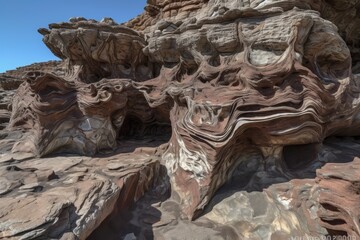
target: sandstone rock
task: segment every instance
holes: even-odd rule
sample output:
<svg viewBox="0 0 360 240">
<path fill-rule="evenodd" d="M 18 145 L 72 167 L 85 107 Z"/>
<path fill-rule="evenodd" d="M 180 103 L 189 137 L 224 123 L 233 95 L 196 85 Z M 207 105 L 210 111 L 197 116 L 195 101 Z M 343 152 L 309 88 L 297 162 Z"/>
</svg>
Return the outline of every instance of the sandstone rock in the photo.
<svg viewBox="0 0 360 240">
<path fill-rule="evenodd" d="M 282 148 L 289 145 L 300 145 L 320 142 L 325 138 L 333 134 L 359 134 L 359 124 L 356 117 L 360 107 L 351 97 L 359 91 L 351 71 L 351 56 L 348 47 L 338 34 L 335 25 L 321 18 L 315 11 L 284 6 L 282 11 L 261 4 L 238 9 L 224 3 L 225 7 L 229 9 L 224 14 L 211 16 L 209 11 L 199 13 L 195 22 L 185 25 L 174 32 L 150 37 L 145 52 L 151 60 L 163 65 L 162 70 L 157 78 L 136 84 L 139 89 L 143 91 L 151 106 L 156 107 L 165 103 L 172 96 L 174 106 L 170 114 L 174 131 L 169 147 L 163 157 L 173 177 L 173 189 L 179 193 L 184 204 L 184 211 L 192 218 L 203 209 L 215 191 L 225 182 L 233 168 L 241 162 L 242 156 L 247 156 L 247 150 L 252 148 L 266 161 L 275 161 L 275 165 L 281 169 Z M 247 16 L 252 16 L 252 21 L 248 20 Z M 219 29 L 219 22 L 223 23 Z M 346 129 L 352 129 L 350 133 Z"/>
<path fill-rule="evenodd" d="M 155 159 L 151 160 L 144 156 L 137 156 L 136 165 L 127 165 L 127 169 L 133 172 L 125 176 L 114 173 L 110 175 L 103 174 L 101 170 L 109 162 L 122 162 L 115 157 L 93 159 L 85 157 L 65 157 L 37 159 L 31 159 L 1 170 L 0 188 L 2 197 L 0 201 L 1 210 L 0 217 L 0 238 L 27 239 L 39 238 L 54 239 L 72 239 L 85 239 L 107 217 L 112 213 L 130 207 L 133 202 L 141 197 L 146 189 L 150 188 L 159 176 L 159 162 Z M 38 182 L 25 185 L 14 185 L 16 181 L 26 178 L 33 170 L 39 178 L 39 172 L 48 177 L 37 179 L 43 183 Z M 70 183 L 66 181 L 77 173 L 81 173 L 81 177 Z M 83 166 L 91 166 L 88 172 L 82 173 L 76 170 Z M 57 172 L 58 178 L 50 177 Z M 127 189 L 135 190 L 132 194 Z M 139 175 L 143 180 L 139 181 Z M 140 162 L 140 158 L 145 160 Z M 34 169 L 29 169 L 30 165 Z"/>
<path fill-rule="evenodd" d="M 291 237 L 359 236 L 357 169 L 360 145 L 357 138 L 349 138 L 360 134 L 359 38 L 357 34 L 359 1 L 298 1 L 148 0 L 143 14 L 123 25 L 116 24 L 110 17 L 99 21 L 78 17 L 64 23 L 50 24 L 48 29 L 40 29 L 44 42 L 54 54 L 62 59 L 61 67 L 50 67 L 50 72 L 39 69 L 28 72 L 16 93 L 11 107 L 1 107 L 0 122 L 5 127 L 12 109 L 10 123 L 0 135 L 0 190 L 2 211 L 0 229 L 4 237 L 49 238 L 111 239 L 116 237 L 146 239 L 250 239 L 287 239 Z M 94 157 L 61 156 L 38 159 L 55 153 L 89 155 Z M 37 205 L 45 206 L 38 212 L 33 211 Z M 137 202 L 134 209 L 129 209 L 133 202 Z M 8 106 L 9 99 L 0 104 Z M 24 215 L 29 210 L 34 216 Z M 25 219 L 26 224 L 20 224 L 20 219 Z M 137 146 L 148 147 L 136 150 Z"/>
<path fill-rule="evenodd" d="M 282 173 L 269 168 L 266 172 L 270 180 L 282 176 L 283 180 L 275 185 L 249 174 L 243 173 L 247 178 L 246 187 L 238 180 L 240 176 L 233 176 L 215 195 L 206 208 L 203 214 L 193 221 L 184 220 L 181 216 L 181 205 L 172 198 L 165 199 L 154 189 L 137 202 L 125 224 L 118 222 L 122 215 L 106 225 L 112 228 L 107 228 L 103 225 L 95 231 L 97 237 L 89 239 L 98 239 L 105 236 L 109 239 L 116 239 L 116 236 L 125 236 L 133 233 L 137 238 L 152 239 L 188 239 L 192 238 L 199 239 L 288 239 L 292 237 L 303 238 L 332 238 L 348 236 L 357 239 L 357 235 L 346 225 L 326 225 L 321 221 L 323 207 L 319 200 L 320 195 L 328 197 L 327 192 L 314 178 L 319 164 L 318 176 L 320 180 L 319 172 L 333 174 L 334 172 L 327 170 L 332 166 L 344 169 L 338 174 L 351 176 L 351 170 L 347 167 L 357 163 L 358 159 L 352 159 L 360 154 L 359 148 L 360 144 L 359 140 L 339 138 L 326 140 L 319 150 L 319 154 L 307 165 L 300 166 L 295 170 L 291 170 L 294 175 L 298 173 L 300 177 L 283 177 L 288 173 Z M 334 187 L 332 191 L 337 189 L 335 196 L 339 194 L 340 188 L 336 188 L 334 184 L 328 184 Z M 355 200 L 357 195 L 349 192 L 348 199 L 352 196 Z M 305 175 L 310 177 L 306 179 L 298 179 Z M 328 227 L 337 228 L 336 232 Z M 354 207 L 352 216 L 356 215 Z"/>
<path fill-rule="evenodd" d="M 50 62 L 38 63 L 32 64 L 24 67 L 20 67 L 15 70 L 9 70 L 4 73 L 0 73 L 0 130 L 5 129 L 7 126 L 10 119 L 12 106 L 13 97 L 15 94 L 15 90 L 19 87 L 22 82 L 23 84 L 23 78 L 26 73 L 32 71 L 38 70 L 46 72 L 55 72 L 58 74 L 62 73 L 62 66 L 61 62 L 57 61 L 48 61 Z"/>
<path fill-rule="evenodd" d="M 69 23 L 51 24 L 49 31 L 40 31 L 45 34 L 44 41 L 55 54 L 63 59 L 69 66 L 64 75 L 36 71 L 28 73 L 25 77 L 26 81 L 17 91 L 13 104 L 14 110 L 12 114 L 10 128 L 26 130 L 27 134 L 13 148 L 12 152 L 31 152 L 40 156 L 59 151 L 92 155 L 99 151 L 115 149 L 118 139 L 129 135 L 148 134 L 166 129 L 169 122 L 168 115 L 169 110 L 166 106 L 155 110 L 149 107 L 142 93 L 132 86 L 132 81 L 141 81 L 150 77 L 152 65 L 145 65 L 147 59 L 142 52 L 145 42 L 141 35 L 133 30 L 105 20 L 99 23 L 88 20 L 81 20 Z"/>
<path fill-rule="evenodd" d="M 36 73 L 27 77 L 27 81 L 17 91 L 17 97 L 13 103 L 14 109 L 11 120 L 10 127 L 15 128 L 27 129 L 31 134 L 26 136 L 14 146 L 13 152 L 32 152 L 37 155 L 42 156 L 57 151 L 92 155 L 101 150 L 114 149 L 117 145 L 117 139 L 128 135 L 145 134 L 152 129 L 156 132 L 161 130 L 156 128 L 158 123 L 166 128 L 166 113 L 160 114 L 147 106 L 145 98 L 131 86 L 131 81 L 124 79 L 105 79 L 95 84 L 83 84 L 79 86 L 74 83 L 50 74 Z M 142 124 L 142 128 L 134 125 L 135 123 Z"/>
<path fill-rule="evenodd" d="M 172 0 L 168 1 L 162 0 L 148 0 L 145 8 L 145 12 L 139 16 L 130 21 L 126 23 L 127 26 L 133 28 L 137 30 L 144 30 L 149 27 L 153 25 L 154 22 L 158 22 L 162 19 L 169 19 L 167 18 L 173 19 L 176 21 L 182 20 L 189 17 L 196 15 L 197 11 L 203 7 L 210 0 L 188 0 L 182 1 Z"/>
<path fill-rule="evenodd" d="M 315 190 L 319 193 L 319 198 L 318 200 L 321 206 L 318 211 L 318 215 L 320 219 L 320 225 L 328 229 L 333 235 L 348 235 L 356 238 L 360 238 L 360 230 L 358 221 L 360 212 L 360 209 L 358 204 L 360 200 L 359 195 L 360 188 L 359 183 L 359 175 L 360 159 L 356 158 L 352 162 L 340 165 L 338 164 L 327 164 L 324 168 L 317 170 L 317 180 L 318 188 Z"/>
<path fill-rule="evenodd" d="M 49 31 L 40 31 L 44 36 L 43 40 L 53 53 L 60 58 L 69 61 L 68 65 L 71 66 L 69 74 L 76 74 L 81 77 L 83 82 L 96 82 L 104 78 L 129 78 L 140 81 L 143 79 L 148 79 L 151 74 L 151 69 L 147 66 L 146 59 L 141 50 L 145 45 L 145 41 L 139 33 L 133 30 L 117 24 L 109 18 L 105 18 L 102 22 L 95 22 L 83 19 L 74 21 L 69 23 L 49 24 Z"/>
</svg>

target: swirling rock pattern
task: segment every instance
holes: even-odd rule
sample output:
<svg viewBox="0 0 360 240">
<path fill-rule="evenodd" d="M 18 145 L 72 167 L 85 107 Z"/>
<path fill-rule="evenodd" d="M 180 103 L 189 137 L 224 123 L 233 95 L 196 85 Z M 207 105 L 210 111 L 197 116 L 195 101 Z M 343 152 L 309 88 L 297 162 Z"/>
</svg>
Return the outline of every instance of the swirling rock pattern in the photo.
<svg viewBox="0 0 360 240">
<path fill-rule="evenodd" d="M 56 61 L 47 61 L 49 62 L 35 63 L 27 66 L 21 67 L 16 68 L 18 69 L 6 71 L 5 73 L 0 73 L 0 130 L 5 129 L 10 119 L 12 106 L 12 101 L 16 90 L 23 81 L 23 77 L 27 72 L 36 71 L 51 72 L 55 72 L 60 75 L 63 70 L 62 62 Z"/>
<path fill-rule="evenodd" d="M 129 154 L 96 158 L 73 156 L 32 159 L 23 155 L 14 155 L 0 156 L 0 207 L 0 239 L 86 239 L 110 214 L 120 212 L 130 207 L 136 201 L 161 178 L 162 173 L 159 162 L 159 158 L 152 154 L 152 156 L 145 152 L 138 151 L 129 158 Z M 19 162 L 14 165 L 14 160 Z"/>
<path fill-rule="evenodd" d="M 356 158 L 353 162 L 345 164 L 340 166 L 336 164 L 329 164 L 317 171 L 317 178 L 316 180 L 319 186 L 317 190 L 319 193 L 319 202 L 321 206 L 318 214 L 321 221 L 320 223 L 322 226 L 339 235 L 345 235 L 354 236 L 358 239 L 360 237 L 359 214 L 359 206 L 358 208 L 360 186 L 359 185 L 359 169 L 360 159 Z"/>
<path fill-rule="evenodd" d="M 30 72 L 24 77 L 25 81 L 18 89 L 13 105 L 14 110 L 12 114 L 10 124 L 13 129 L 20 128 L 26 130 L 26 136 L 14 146 L 13 152 L 31 152 L 38 156 L 42 156 L 56 152 L 64 152 L 91 155 L 103 150 L 114 150 L 117 145 L 117 140 L 125 135 L 134 133 L 142 135 L 152 132 L 167 131 L 169 120 L 167 107 L 159 108 L 161 110 L 154 110 L 150 108 L 142 94 L 132 86 L 132 81 L 141 81 L 150 77 L 152 66 L 146 64 L 147 57 L 141 52 L 146 43 L 140 34 L 128 28 L 116 24 L 110 19 L 105 19 L 101 22 L 96 22 L 79 18 L 75 18 L 70 23 L 50 24 L 51 30 L 43 29 L 38 30 L 44 35 L 44 41 L 55 54 L 63 59 L 68 66 L 64 74 L 46 73 L 38 71 Z M 137 120 L 139 126 L 134 127 L 133 119 Z"/>
<path fill-rule="evenodd" d="M 32 152 L 39 156 L 47 155 L 56 151 L 89 155 L 93 155 L 101 150 L 114 149 L 117 145 L 117 139 L 127 115 L 135 116 L 150 127 L 163 116 L 157 114 L 148 107 L 144 97 L 137 91 L 133 91 L 130 80 L 112 79 L 105 79 L 93 84 L 77 84 L 54 75 L 35 72 L 27 76 L 26 83 L 22 84 L 18 90 L 17 95 L 13 103 L 14 110 L 11 119 L 12 128 L 20 127 L 27 130 L 27 134 L 31 132 L 30 136 L 19 142 L 13 147 L 13 152 Z M 147 131 L 146 127 L 138 131 Z"/>
<path fill-rule="evenodd" d="M 338 179 L 329 165 L 318 171 L 315 181 L 315 170 L 329 162 L 341 162 L 335 153 L 342 147 L 332 148 L 332 142 L 325 144 L 325 139 L 334 136 L 356 136 L 360 134 L 359 75 L 359 38 L 356 30 L 359 5 L 358 1 L 349 1 L 343 5 L 336 1 L 299 1 L 287 0 L 227 1 L 219 0 L 155 1 L 149 0 L 144 14 L 122 25 L 117 24 L 110 18 L 105 18 L 99 22 L 79 17 L 70 19 L 68 23 L 50 24 L 48 29 L 39 29 L 45 43 L 55 55 L 63 59 L 65 69 L 62 73 L 34 71 L 27 74 L 16 93 L 8 130 L 18 133 L 15 140 L 7 140 L 6 150 L 13 141 L 12 153 L 26 152 L 41 157 L 55 153 L 73 153 L 91 155 L 117 152 L 127 138 L 140 139 L 150 135 L 153 140 L 165 135 L 172 135 L 168 143 L 152 151 L 166 167 L 171 186 L 171 199 L 166 203 L 175 208 L 179 215 L 160 219 L 159 228 L 181 216 L 193 220 L 199 218 L 200 223 L 179 222 L 180 229 L 188 225 L 200 232 L 210 226 L 218 226 L 205 236 L 221 232 L 231 239 L 245 238 L 278 239 L 293 236 L 358 235 L 357 185 L 347 175 L 357 177 L 348 166 L 341 166 L 345 175 Z M 237 192 L 231 200 L 219 194 L 224 201 L 217 206 L 211 199 L 220 188 L 229 184 L 247 192 L 267 190 L 261 193 Z M 349 209 L 345 210 L 338 203 L 342 192 L 335 188 L 337 182 L 348 195 Z M 246 222 L 238 232 L 219 226 L 237 223 Z M 165 239 L 178 230 L 164 229 L 159 236 Z M 242 217 L 230 214 L 229 206 L 237 206 Z M 102 224 L 92 237 L 108 230 Z M 149 236 L 149 225 L 140 234 Z M 103 224 L 111 222 L 116 216 L 111 216 Z M 132 233 L 120 232 L 130 238 Z M 109 168 L 122 169 L 116 164 Z M 348 9 L 354 9 L 350 15 L 346 14 Z M 140 217 L 132 222 L 142 222 Z M 159 212 L 167 212 L 160 206 Z"/>
<path fill-rule="evenodd" d="M 148 79 L 151 75 L 151 70 L 147 63 L 147 59 L 142 52 L 145 42 L 144 38 L 137 32 L 128 28 L 117 24 L 111 19 L 106 18 L 99 22 L 78 18 L 74 18 L 68 23 L 50 24 L 48 29 L 39 29 L 39 32 L 44 35 L 43 41 L 55 55 L 68 61 L 70 66 L 69 70 L 77 71 L 82 70 L 81 79 L 85 82 L 95 82 L 103 78 L 130 78 L 137 81 Z"/>
<path fill-rule="evenodd" d="M 137 84 L 138 88 L 143 91 L 151 106 L 162 105 L 171 96 L 174 102 L 174 107 L 171 112 L 173 135 L 167 151 L 164 155 L 165 161 L 174 177 L 174 187 L 184 201 L 184 210 L 191 218 L 196 215 L 197 209 L 201 211 L 213 194 L 227 179 L 249 147 L 255 145 L 265 158 L 275 159 L 275 165 L 281 167 L 282 146 L 317 143 L 334 134 L 351 134 L 345 129 L 351 129 L 352 134 L 359 134 L 357 115 L 359 111 L 357 84 L 351 72 L 351 54 L 346 44 L 338 34 L 335 26 L 322 18 L 312 10 L 289 9 L 288 2 L 285 8 L 268 8 L 267 4 L 252 5 L 248 8 L 230 9 L 223 12 L 210 11 L 201 18 L 195 19 L 189 24 L 184 24 L 171 32 L 155 32 L 144 51 L 150 59 L 163 65 L 163 69 L 157 78 Z M 224 3 L 224 9 L 234 7 Z"/>
</svg>

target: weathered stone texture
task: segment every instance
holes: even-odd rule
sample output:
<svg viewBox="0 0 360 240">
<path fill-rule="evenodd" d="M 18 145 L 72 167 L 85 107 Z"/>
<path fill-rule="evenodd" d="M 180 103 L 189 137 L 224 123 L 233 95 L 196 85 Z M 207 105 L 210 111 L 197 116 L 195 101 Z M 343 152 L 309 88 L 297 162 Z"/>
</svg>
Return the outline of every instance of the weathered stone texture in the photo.
<svg viewBox="0 0 360 240">
<path fill-rule="evenodd" d="M 135 236 L 146 239 L 190 239 L 187 228 L 207 239 L 286 239 L 290 237 L 359 236 L 358 179 L 359 136 L 360 132 L 359 17 L 360 1 L 261 0 L 251 1 L 195 0 L 149 0 L 143 14 L 121 25 L 108 18 L 98 21 L 77 17 L 65 23 L 50 24 L 48 29 L 39 29 L 45 43 L 54 54 L 63 60 L 59 69 L 52 71 L 37 70 L 28 72 L 15 94 L 9 126 L 2 132 L 0 146 L 5 158 L 1 186 L 5 198 L 0 199 L 2 209 L 0 230 L 4 237 L 60 236 L 96 239 L 107 233 L 108 240 L 117 235 L 129 240 Z M 97 156 L 86 160 L 76 172 L 71 186 L 64 187 L 65 182 L 51 180 L 58 172 L 52 158 L 38 159 L 55 153 Z M 45 205 L 34 220 L 21 214 L 36 205 Z M 45 171 L 25 168 L 23 164 L 44 164 L 45 160 L 52 166 Z M 151 147 L 134 152 L 125 146 L 129 142 L 134 145 L 141 143 Z M 155 182 L 155 187 L 131 210 L 123 211 L 142 196 Z M 0 110 L 0 124 L 9 118 L 9 110 Z M 132 165 L 139 154 L 145 154 L 140 167 Z M 21 226 L 12 219 L 27 217 L 27 224 Z M 112 152 L 116 160 L 108 165 L 104 163 Z M 55 181 L 49 190 L 42 185 L 43 181 Z M 6 156 L 25 156 L 29 161 L 22 161 Z M 160 198 L 160 193 L 172 193 L 169 199 Z M 20 192 L 37 192 L 24 196 Z M 62 188 L 63 198 L 56 194 Z M 67 172 L 69 168 L 62 168 L 60 172 Z M 24 198 L 20 203 L 15 199 Z M 20 177 L 24 182 L 16 182 Z"/>
</svg>

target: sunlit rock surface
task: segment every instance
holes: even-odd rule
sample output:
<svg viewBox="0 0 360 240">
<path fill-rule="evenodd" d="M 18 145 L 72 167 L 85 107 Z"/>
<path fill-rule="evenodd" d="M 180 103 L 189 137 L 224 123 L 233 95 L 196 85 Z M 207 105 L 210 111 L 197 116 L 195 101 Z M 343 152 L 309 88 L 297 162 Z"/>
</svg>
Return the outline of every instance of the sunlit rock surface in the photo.
<svg viewBox="0 0 360 240">
<path fill-rule="evenodd" d="M 360 2 L 356 1 L 224 1 L 219 0 L 149 1 L 144 13 L 124 24 L 117 24 L 110 17 L 99 21 L 76 17 L 65 23 L 50 24 L 48 29 L 39 29 L 45 43 L 54 54 L 62 59 L 62 67 L 49 71 L 38 69 L 27 72 L 15 94 L 9 123 L 0 135 L 1 163 L 3 168 L 0 182 L 2 207 L 0 237 L 30 239 L 37 237 L 53 238 L 124 239 L 287 239 L 291 237 L 360 236 L 359 223 L 357 166 L 360 152 L 359 57 L 360 38 L 358 34 Z M 21 215 L 31 210 L 36 204 L 45 206 L 35 217 Z M 0 123 L 9 121 L 10 111 L 0 111 Z M 69 161 L 78 161 L 76 169 L 62 166 Z M 77 178 L 68 184 L 67 179 L 73 172 Z M 22 225 L 17 222 L 26 217 L 27 225 Z M 64 157 L 64 153 L 80 155 Z"/>
<path fill-rule="evenodd" d="M 130 207 L 132 203 L 142 197 L 145 192 L 155 184 L 164 172 L 159 163 L 158 157 L 153 153 L 145 152 L 140 149 L 131 155 L 125 153 L 118 155 L 111 155 L 92 158 L 79 156 L 59 156 L 48 158 L 35 159 L 23 154 L 10 154 L 0 157 L 1 174 L 0 181 L 0 204 L 1 208 L 0 235 L 1 239 L 86 239 L 111 213 L 118 213 Z M 131 144 L 131 148 L 137 145 Z"/>
<path fill-rule="evenodd" d="M 57 152 L 79 153 L 85 155 L 93 155 L 102 150 L 114 150 L 117 146 L 117 139 L 129 135 L 144 135 L 160 133 L 165 135 L 169 128 L 169 107 L 152 109 L 141 92 L 133 88 L 133 82 L 148 79 L 152 76 L 152 64 L 147 62 L 147 58 L 142 52 L 145 42 L 141 35 L 133 30 L 116 24 L 110 19 L 97 22 L 74 18 L 70 23 L 50 24 L 50 30 L 44 29 L 38 31 L 44 35 L 44 41 L 57 56 L 63 58 L 68 67 L 63 75 L 38 71 L 30 72 L 24 77 L 25 81 L 19 88 L 13 103 L 13 109 L 10 124 L 13 129 L 26 129 L 26 136 L 14 146 L 13 152 L 31 152 L 38 156 L 43 156 L 50 153 Z"/>
<path fill-rule="evenodd" d="M 149 44 L 144 50 L 150 59 L 163 65 L 158 77 L 135 85 L 142 90 L 152 107 L 164 104 L 170 96 L 175 103 L 170 115 L 173 128 L 173 134 L 169 144 L 169 148 L 164 154 L 165 162 L 174 180 L 173 189 L 178 192 L 184 204 L 184 210 L 190 218 L 201 212 L 216 190 L 227 180 L 233 169 L 253 152 L 257 152 L 260 158 L 281 168 L 283 147 L 289 145 L 298 145 L 322 142 L 326 137 L 336 134 L 344 135 L 360 133 L 357 115 L 359 111 L 357 82 L 351 71 L 352 64 L 350 51 L 332 23 L 321 18 L 320 14 L 313 10 L 300 9 L 298 4 L 292 4 L 294 8 L 290 8 L 287 1 L 284 7 L 270 8 L 265 2 L 244 7 L 218 3 L 224 11 L 211 10 L 211 3 L 200 10 L 196 18 L 191 19 L 171 31 L 155 31 L 148 40 Z"/>
</svg>

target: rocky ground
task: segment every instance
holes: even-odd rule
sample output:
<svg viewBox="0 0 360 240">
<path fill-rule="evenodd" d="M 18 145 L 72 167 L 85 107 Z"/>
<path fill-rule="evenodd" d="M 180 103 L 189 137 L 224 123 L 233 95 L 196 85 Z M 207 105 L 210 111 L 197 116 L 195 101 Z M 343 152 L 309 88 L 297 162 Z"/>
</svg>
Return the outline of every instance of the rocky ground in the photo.
<svg viewBox="0 0 360 240">
<path fill-rule="evenodd" d="M 61 61 L 35 64 L 0 74 L 0 239 L 115 239 L 174 239 L 178 240 L 195 239 L 305 239 L 320 238 L 343 239 L 360 239 L 359 209 L 360 177 L 360 100 L 359 49 L 360 1 L 296 1 L 148 0 L 144 13 L 124 24 L 118 24 L 109 17 L 99 21 L 77 17 L 39 29 L 44 42 Z"/>
<path fill-rule="evenodd" d="M 123 142 L 122 147 L 116 153 L 104 154 L 94 157 L 73 156 L 69 155 L 55 156 L 40 159 L 24 154 L 1 154 L 0 159 L 1 178 L 0 191 L 1 220 L 0 224 L 1 238 L 6 239 L 18 238 L 23 239 L 86 239 L 110 214 L 119 214 L 134 202 L 138 200 L 149 190 L 160 181 L 165 172 L 154 149 L 145 147 L 160 144 L 153 140 Z"/>
<path fill-rule="evenodd" d="M 332 237 L 347 236 L 352 239 L 359 239 L 359 231 L 356 219 L 358 215 L 359 190 L 357 173 L 360 167 L 360 139 L 348 138 L 332 138 L 326 140 L 319 153 L 311 162 L 296 169 L 291 177 L 285 176 L 274 169 L 269 169 L 257 172 L 245 182 L 240 182 L 238 178 L 233 178 L 217 192 L 201 216 L 194 221 L 185 220 L 181 213 L 180 199 L 168 198 L 164 195 L 159 196 L 158 191 L 150 191 L 136 203 L 134 207 L 125 214 L 110 216 L 99 228 L 94 231 L 89 239 L 100 239 L 105 236 L 109 239 L 133 239 L 135 235 L 139 239 L 248 239 L 291 239 L 291 237 L 307 238 L 325 236 Z"/>
<path fill-rule="evenodd" d="M 55 71 L 59 73 L 63 70 L 62 63 L 59 61 L 49 61 L 47 62 L 39 63 L 35 63 L 27 66 L 16 68 L 18 69 L 6 71 L 5 73 L 0 73 L 0 130 L 5 129 L 10 119 L 13 98 L 17 89 L 23 81 L 23 77 L 29 72 L 34 71 L 38 71 L 51 72 Z"/>
<path fill-rule="evenodd" d="M 293 176 L 285 176 L 272 167 L 254 172 L 250 178 L 242 167 L 215 195 L 201 216 L 194 221 L 188 221 L 181 212 L 181 199 L 171 196 L 169 177 L 159 154 L 162 150 L 164 141 L 148 139 L 124 141 L 117 151 L 112 153 L 103 153 L 94 157 L 68 155 L 54 156 L 39 159 L 25 154 L 0 154 L 1 183 L 0 188 L 1 238 L 8 239 L 150 239 L 287 239 L 294 236 L 301 237 L 323 236 L 329 234 L 333 236 L 349 236 L 357 240 L 359 231 L 355 218 L 359 213 L 358 203 L 360 159 L 360 140 L 353 138 L 330 138 L 325 141 L 315 158 L 291 172 Z M 239 181 L 245 177 L 247 181 Z"/>
</svg>

